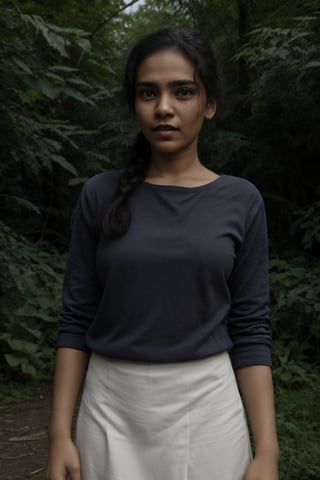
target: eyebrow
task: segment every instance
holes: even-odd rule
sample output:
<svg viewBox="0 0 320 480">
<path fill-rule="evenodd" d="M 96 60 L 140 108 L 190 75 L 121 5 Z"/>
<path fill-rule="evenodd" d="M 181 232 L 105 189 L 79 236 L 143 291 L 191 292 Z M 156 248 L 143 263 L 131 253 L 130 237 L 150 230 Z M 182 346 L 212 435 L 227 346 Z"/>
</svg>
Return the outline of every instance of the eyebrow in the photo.
<svg viewBox="0 0 320 480">
<path fill-rule="evenodd" d="M 198 83 L 194 81 L 189 79 L 183 79 L 179 80 L 176 80 L 169 82 L 169 86 L 175 87 L 175 86 L 194 85 L 196 86 L 197 84 Z M 145 81 L 141 81 L 136 83 L 136 87 L 154 87 L 158 86 L 158 83 L 157 82 Z"/>
</svg>

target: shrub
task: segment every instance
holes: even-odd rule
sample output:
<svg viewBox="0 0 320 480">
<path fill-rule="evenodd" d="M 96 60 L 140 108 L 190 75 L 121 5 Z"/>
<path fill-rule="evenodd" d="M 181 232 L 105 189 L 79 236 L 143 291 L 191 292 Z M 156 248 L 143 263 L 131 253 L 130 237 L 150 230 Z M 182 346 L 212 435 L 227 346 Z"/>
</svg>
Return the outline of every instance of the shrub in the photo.
<svg viewBox="0 0 320 480">
<path fill-rule="evenodd" d="M 1 330 L 0 337 L 1 375 L 11 373 L 40 379 L 45 377 L 50 373 L 53 362 L 56 326 L 64 264 L 64 257 L 52 249 L 46 251 L 43 246 L 31 243 L 25 238 L 17 234 L 0 221 L 0 262 L 2 266 L 0 274 L 0 302 L 1 316 L 0 320 Z"/>
<path fill-rule="evenodd" d="M 275 258 L 270 260 L 270 279 L 272 314 L 272 324 L 274 355 L 274 372 L 275 380 L 287 385 L 295 386 L 304 384 L 308 381 L 311 385 L 314 381 L 315 367 L 319 360 L 320 327 L 319 323 L 320 313 L 320 286 L 319 282 L 320 270 L 319 261 L 311 261 L 303 257 L 295 257 L 291 258 Z"/>
</svg>

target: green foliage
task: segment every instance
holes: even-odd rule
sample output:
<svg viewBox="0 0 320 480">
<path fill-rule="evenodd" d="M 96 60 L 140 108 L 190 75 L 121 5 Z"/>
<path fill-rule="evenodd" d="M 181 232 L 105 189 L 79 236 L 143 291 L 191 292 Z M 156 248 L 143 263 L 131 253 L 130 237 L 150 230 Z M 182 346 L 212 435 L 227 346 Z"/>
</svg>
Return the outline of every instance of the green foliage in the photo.
<svg viewBox="0 0 320 480">
<path fill-rule="evenodd" d="M 0 274 L 0 289 L 1 330 L 0 337 L 1 375 L 5 375 L 8 369 L 27 376 L 42 378 L 48 378 L 51 370 L 54 353 L 57 320 L 64 262 L 64 258 L 52 249 L 46 249 L 30 242 L 15 233 L 7 226 L 0 221 L 0 262 L 2 266 Z"/>
<path fill-rule="evenodd" d="M 217 164 L 223 163 L 225 152 L 232 152 L 232 157 L 227 166 L 229 172 L 251 179 L 261 189 L 266 201 L 270 234 L 274 248 L 284 250 L 296 247 L 300 240 L 300 232 L 292 227 L 296 219 L 296 212 L 307 211 L 319 198 L 319 185 L 317 180 L 318 168 L 320 115 L 318 106 L 320 99 L 318 90 L 320 70 L 318 64 L 320 54 L 318 29 L 319 15 L 287 19 L 286 27 L 263 26 L 253 29 L 247 37 L 247 41 L 233 57 L 233 62 L 245 64 L 248 82 L 247 87 L 240 95 L 230 95 L 223 121 L 229 127 L 224 129 L 223 140 L 227 148 L 212 146 Z M 313 240 L 313 253 L 317 255 L 315 242 L 316 234 L 307 229 Z M 239 143 L 239 134 L 243 140 Z M 243 148 L 246 140 L 248 144 Z"/>
<path fill-rule="evenodd" d="M 91 49 L 91 45 L 88 39 L 89 33 L 83 31 L 75 28 L 63 28 L 53 24 L 44 21 L 42 17 L 38 15 L 22 15 L 22 20 L 31 25 L 36 29 L 37 33 L 41 34 L 50 48 L 57 50 L 61 57 L 69 58 L 70 56 L 67 51 L 74 43 L 88 53 Z"/>
<path fill-rule="evenodd" d="M 36 382 L 32 381 L 28 378 L 28 381 L 24 382 L 13 382 L 12 379 L 8 379 L 5 383 L 3 375 L 0 377 L 2 381 L 0 385 L 0 404 L 3 408 L 3 406 L 9 406 L 16 402 L 20 402 L 25 399 L 29 399 L 31 397 L 34 390 L 38 385 Z"/>
<path fill-rule="evenodd" d="M 311 338 L 316 339 L 320 339 L 320 326 L 318 322 L 320 314 L 320 285 L 318 281 L 320 277 L 320 263 L 314 259 L 309 261 L 303 257 L 296 257 L 292 258 L 276 258 L 270 260 L 270 283 L 272 295 L 273 315 L 275 332 L 279 333 L 281 326 L 281 322 L 286 323 L 286 331 L 291 333 L 294 337 L 298 338 L 304 329 L 309 332 Z"/>
<path fill-rule="evenodd" d="M 278 258 L 270 260 L 270 279 L 272 314 L 273 347 L 274 359 L 274 376 L 281 384 L 297 387 L 307 383 L 311 385 L 316 381 L 315 375 L 319 375 L 316 370 L 320 363 L 320 327 L 319 323 L 320 313 L 320 262 L 315 260 L 311 261 L 303 257 L 287 258 Z"/>
<path fill-rule="evenodd" d="M 127 43 L 130 47 L 135 43 L 138 38 L 151 32 L 166 27 L 187 26 L 191 26 L 193 21 L 189 10 L 180 1 L 164 0 L 146 0 L 140 5 L 136 14 L 126 15 L 126 25 L 127 23 L 126 36 Z"/>
<path fill-rule="evenodd" d="M 296 220 L 291 227 L 291 231 L 293 234 L 297 232 L 302 233 L 302 237 L 301 241 L 303 246 L 305 250 L 311 251 L 317 247 L 320 243 L 320 200 L 306 207 L 295 212 Z"/>
<path fill-rule="evenodd" d="M 114 80 L 116 73 L 111 69 L 110 59 L 101 62 L 101 53 L 92 49 L 92 36 L 86 29 L 63 24 L 65 20 L 59 9 L 42 7 L 31 1 L 23 4 L 5 3 L 0 21 L 0 40 L 1 46 L 0 69 L 0 119 L 2 126 L 0 134 L 0 143 L 3 160 L 0 165 L 0 215 L 6 223 L 23 235 L 32 236 L 34 240 L 45 239 L 65 249 L 68 236 L 56 235 L 60 231 L 67 231 L 78 190 L 66 188 L 70 179 L 74 180 L 70 184 L 80 184 L 83 179 L 120 161 L 106 155 L 106 134 L 116 143 L 115 135 L 108 132 L 105 126 L 112 118 L 115 132 L 118 114 L 114 114 Z M 91 19 L 89 10 L 88 16 L 81 10 L 77 17 L 85 26 Z M 36 213 L 24 219 L 23 226 L 18 219 L 25 210 Z M 77 10 L 77 5 L 71 1 L 64 6 L 70 8 L 71 17 Z M 113 48 L 102 43 L 101 48 L 105 57 Z M 98 36 L 94 38 L 95 47 L 100 41 Z"/>
<path fill-rule="evenodd" d="M 287 388 L 276 386 L 275 394 L 276 400 L 277 422 L 280 451 L 279 474 L 280 480 L 299 480 L 303 479 L 316 480 L 320 479 L 320 462 L 319 464 L 320 452 L 319 433 L 320 425 L 319 416 L 320 380 L 320 376 L 318 372 L 315 376 L 313 384 L 307 382 L 301 385 L 300 389 Z"/>
<path fill-rule="evenodd" d="M 287 256 L 283 257 L 272 258 L 270 262 L 271 313 L 273 341 L 273 374 L 275 385 L 275 391 L 278 433 L 280 448 L 280 462 L 279 467 L 280 479 L 297 480 L 304 478 L 312 480 L 318 480 L 320 473 L 319 455 L 320 457 L 319 430 L 320 426 L 318 412 L 320 393 L 320 347 L 320 329 L 319 325 L 320 311 L 320 263 L 316 258 Z"/>
</svg>

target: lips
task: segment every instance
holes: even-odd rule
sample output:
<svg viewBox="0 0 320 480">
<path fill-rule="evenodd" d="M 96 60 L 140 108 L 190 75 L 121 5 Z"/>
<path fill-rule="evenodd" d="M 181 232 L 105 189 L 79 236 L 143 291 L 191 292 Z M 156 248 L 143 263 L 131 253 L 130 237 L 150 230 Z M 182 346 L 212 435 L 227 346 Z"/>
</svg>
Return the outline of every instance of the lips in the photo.
<svg viewBox="0 0 320 480">
<path fill-rule="evenodd" d="M 170 131 L 174 131 L 178 130 L 177 128 L 171 125 L 167 124 L 162 124 L 164 125 L 158 125 L 152 129 L 155 131 L 165 131 L 163 132 Z"/>
</svg>

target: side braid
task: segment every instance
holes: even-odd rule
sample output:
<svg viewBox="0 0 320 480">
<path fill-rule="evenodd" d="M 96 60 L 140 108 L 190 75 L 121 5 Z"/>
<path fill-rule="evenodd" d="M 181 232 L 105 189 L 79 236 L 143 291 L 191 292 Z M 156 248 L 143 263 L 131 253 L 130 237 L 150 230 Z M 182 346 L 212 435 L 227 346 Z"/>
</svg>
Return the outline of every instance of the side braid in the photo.
<svg viewBox="0 0 320 480">
<path fill-rule="evenodd" d="M 103 232 L 107 238 L 112 239 L 122 236 L 128 231 L 131 223 L 131 215 L 128 203 L 128 199 L 135 189 L 144 181 L 150 158 L 150 146 L 141 131 L 137 136 L 132 146 L 128 162 L 120 176 L 117 191 L 109 208 L 106 213 L 103 223 Z"/>
</svg>

